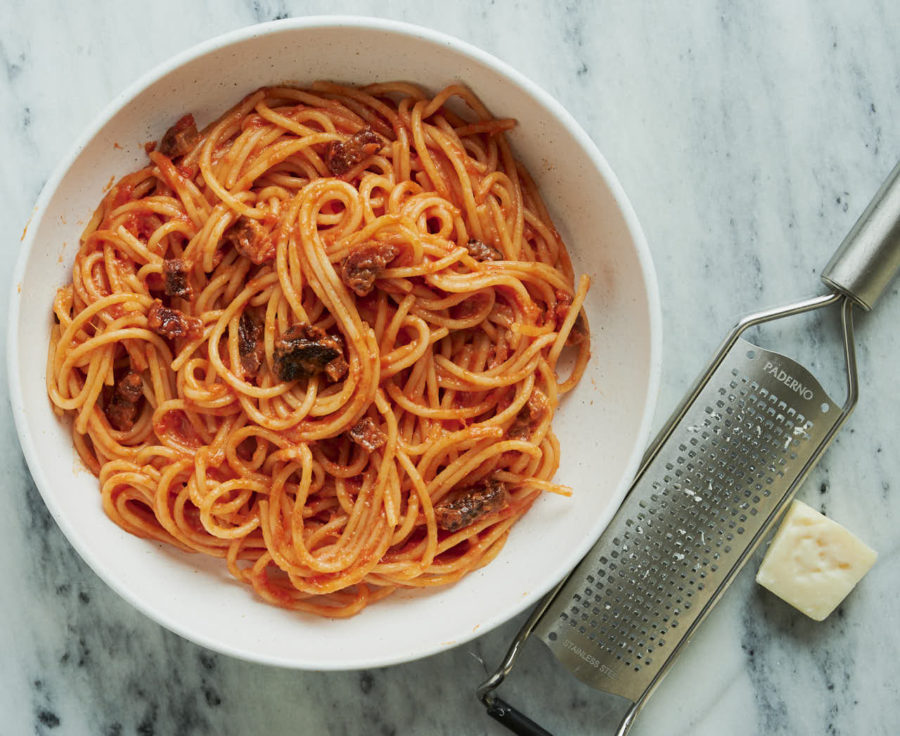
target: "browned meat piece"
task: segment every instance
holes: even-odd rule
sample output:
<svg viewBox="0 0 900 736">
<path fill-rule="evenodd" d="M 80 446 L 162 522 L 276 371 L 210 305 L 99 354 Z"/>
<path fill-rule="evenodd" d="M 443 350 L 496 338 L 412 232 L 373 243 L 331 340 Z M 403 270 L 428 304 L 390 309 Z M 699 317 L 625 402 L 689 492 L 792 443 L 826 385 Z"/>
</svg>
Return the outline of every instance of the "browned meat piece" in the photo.
<svg viewBox="0 0 900 736">
<path fill-rule="evenodd" d="M 340 355 L 331 361 L 325 366 L 325 372 L 330 381 L 336 382 L 345 376 L 349 369 L 349 365 L 342 355 Z"/>
<path fill-rule="evenodd" d="M 531 435 L 535 426 L 544 418 L 548 409 L 548 402 L 543 393 L 535 389 L 526 403 L 518 413 L 508 432 L 508 438 L 518 440 L 527 440 Z"/>
<path fill-rule="evenodd" d="M 504 509 L 510 500 L 505 484 L 494 479 L 488 478 L 474 486 L 452 494 L 434 506 L 434 510 L 437 523 L 440 528 L 450 532 L 455 532 L 490 514 Z"/>
<path fill-rule="evenodd" d="M 339 366 L 329 369 L 330 365 L 337 360 L 346 366 L 342 355 L 343 343 L 341 339 L 326 333 L 322 330 L 310 325 L 294 324 L 276 342 L 273 356 L 275 370 L 281 381 L 290 381 L 301 378 L 308 378 L 325 371 L 329 378 L 337 373 Z"/>
<path fill-rule="evenodd" d="M 181 259 L 166 259 L 163 263 L 164 288 L 166 296 L 177 297 L 189 300 L 193 297 L 193 290 L 188 281 L 188 275 L 190 270 L 187 264 Z"/>
<path fill-rule="evenodd" d="M 105 408 L 105 413 L 110 424 L 114 428 L 119 431 L 128 431 L 132 429 L 137 418 L 137 404 L 127 402 L 122 400 L 115 394 Z"/>
<path fill-rule="evenodd" d="M 344 141 L 333 141 L 328 144 L 325 155 L 325 162 L 332 174 L 336 176 L 341 176 L 369 156 L 379 151 L 383 145 L 382 140 L 371 128 L 365 127 Z"/>
<path fill-rule="evenodd" d="M 370 243 L 357 248 L 344 259 L 341 266 L 341 277 L 344 283 L 359 296 L 366 296 L 373 290 L 376 279 L 380 276 L 386 265 L 396 257 L 398 253 L 396 247 L 390 244 L 380 243 Z"/>
<path fill-rule="evenodd" d="M 181 338 L 196 338 L 202 335 L 202 322 L 199 318 L 187 316 L 179 310 L 165 307 L 160 299 L 155 299 L 148 312 L 148 327 L 158 334 L 168 339 Z"/>
<path fill-rule="evenodd" d="M 478 261 L 496 261 L 503 260 L 504 256 L 499 250 L 476 239 L 470 239 L 465 246 L 472 258 Z"/>
<path fill-rule="evenodd" d="M 239 319 L 238 338 L 239 353 L 242 367 L 245 377 L 250 378 L 255 377 L 261 367 L 264 357 L 263 333 L 264 329 L 263 324 L 254 319 L 250 313 L 244 311 Z"/>
<path fill-rule="evenodd" d="M 117 382 L 114 390 L 105 408 L 106 415 L 111 425 L 119 431 L 128 431 L 133 427 L 138 415 L 138 403 L 142 396 L 143 383 L 140 374 L 130 371 Z"/>
<path fill-rule="evenodd" d="M 157 150 L 161 153 L 171 158 L 182 156 L 189 152 L 199 143 L 200 137 L 192 114 L 186 114 L 167 130 L 160 141 Z"/>
<path fill-rule="evenodd" d="M 573 300 L 571 296 L 564 292 L 556 289 L 555 294 L 557 303 L 554 314 L 556 329 L 558 331 L 567 316 Z"/>
<path fill-rule="evenodd" d="M 335 345 L 340 352 L 338 356 L 328 363 L 325 367 L 325 373 L 331 382 L 336 382 L 345 376 L 349 370 L 349 366 L 344 357 L 344 341 L 341 335 L 327 335 L 328 339 L 333 341 Z M 320 334 L 323 331 L 317 330 Z"/>
<path fill-rule="evenodd" d="M 143 394 L 143 382 L 140 375 L 133 371 L 129 371 L 126 375 L 122 377 L 116 386 L 116 395 L 129 402 L 136 403 Z"/>
<path fill-rule="evenodd" d="M 372 418 L 368 417 L 363 417 L 349 432 L 350 439 L 354 442 L 370 452 L 372 452 L 386 443 L 388 437 L 380 429 Z"/>
<path fill-rule="evenodd" d="M 270 232 L 265 229 L 258 221 L 241 215 L 234 224 L 223 234 L 223 241 L 231 244 L 241 255 L 250 259 L 253 263 L 258 265 L 274 259 L 276 254 L 276 246 Z"/>
</svg>

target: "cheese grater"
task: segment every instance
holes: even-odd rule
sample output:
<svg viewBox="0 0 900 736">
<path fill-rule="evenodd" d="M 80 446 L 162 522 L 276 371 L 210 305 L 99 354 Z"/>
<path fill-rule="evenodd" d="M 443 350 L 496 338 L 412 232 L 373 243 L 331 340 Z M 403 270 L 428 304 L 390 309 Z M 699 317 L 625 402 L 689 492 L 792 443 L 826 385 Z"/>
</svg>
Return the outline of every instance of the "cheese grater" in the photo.
<svg viewBox="0 0 900 736">
<path fill-rule="evenodd" d="M 494 691 L 509 673 L 524 642 L 535 634 L 573 675 L 594 688 L 631 701 L 616 735 L 626 735 L 643 704 L 783 510 L 857 403 L 857 379 L 853 335 L 853 305 L 869 310 L 900 266 L 900 166 L 899 162 L 827 265 L 822 276 L 831 293 L 747 316 L 739 321 L 699 379 L 654 440 L 621 507 L 588 555 L 536 608 L 517 635 L 502 664 L 476 692 L 491 716 L 521 736 L 550 735 L 547 731 L 497 696 Z M 790 358 L 749 342 L 741 335 L 752 326 L 835 305 L 840 309 L 848 391 L 842 405 L 832 399 L 808 370 Z"/>
</svg>

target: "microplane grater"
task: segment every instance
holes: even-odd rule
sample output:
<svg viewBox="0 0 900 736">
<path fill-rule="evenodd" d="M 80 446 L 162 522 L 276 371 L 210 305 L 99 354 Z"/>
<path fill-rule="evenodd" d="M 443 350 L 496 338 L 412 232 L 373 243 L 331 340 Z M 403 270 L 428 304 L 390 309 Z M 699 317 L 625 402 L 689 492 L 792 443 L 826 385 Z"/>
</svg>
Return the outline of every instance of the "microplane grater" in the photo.
<svg viewBox="0 0 900 736">
<path fill-rule="evenodd" d="M 899 162 L 828 264 L 821 277 L 832 293 L 742 318 L 699 379 L 653 442 L 624 501 L 594 547 L 567 578 L 535 609 L 518 634 L 501 665 L 477 691 L 491 716 L 522 736 L 549 735 L 547 731 L 493 693 L 511 670 L 516 656 L 529 636 L 536 635 L 572 674 L 594 688 L 623 697 L 631 703 L 616 733 L 626 735 L 643 704 L 783 510 L 853 409 L 858 396 L 853 331 L 853 305 L 869 310 L 900 267 L 900 166 Z M 757 346 L 741 336 L 749 327 L 840 303 L 847 391 L 843 405 L 836 403 L 807 369 L 787 356 Z"/>
<path fill-rule="evenodd" d="M 765 529 L 797 476 L 840 418 L 836 405 L 807 371 L 788 359 L 739 339 L 679 423 L 683 430 L 662 445 L 605 532 L 606 544 L 596 547 L 580 564 L 533 631 L 550 646 L 571 672 L 589 684 L 600 683 L 601 689 L 636 701 L 658 674 L 657 661 L 666 661 L 680 644 L 680 630 L 688 630 L 703 612 L 703 605 L 740 563 L 749 542 Z M 802 396 L 778 380 L 781 375 L 803 384 Z"/>
</svg>

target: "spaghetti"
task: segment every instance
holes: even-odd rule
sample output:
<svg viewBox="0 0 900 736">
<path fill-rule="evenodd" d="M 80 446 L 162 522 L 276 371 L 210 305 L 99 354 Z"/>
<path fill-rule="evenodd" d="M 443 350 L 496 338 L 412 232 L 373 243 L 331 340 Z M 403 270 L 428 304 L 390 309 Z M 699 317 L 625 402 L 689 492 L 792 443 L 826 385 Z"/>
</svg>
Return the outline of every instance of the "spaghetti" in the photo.
<svg viewBox="0 0 900 736">
<path fill-rule="evenodd" d="M 559 463 L 559 445 L 550 424 L 560 396 L 577 384 L 590 354 L 582 304 L 590 282 L 584 275 L 576 285 L 568 255 L 527 172 L 515 161 L 503 134 L 515 121 L 494 118 L 467 88 L 452 85 L 433 97 L 405 82 L 356 88 L 320 82 L 308 89 L 278 87 L 258 89 L 202 131 L 185 115 L 148 151 L 149 165 L 120 179 L 107 193 L 83 234 L 70 283 L 58 291 L 47 372 L 48 392 L 58 414 L 71 416 L 74 446 L 99 481 L 105 513 L 132 534 L 225 559 L 231 573 L 272 604 L 328 616 L 348 616 L 399 588 L 446 585 L 495 558 L 514 524 L 544 491 L 568 492 L 551 481 Z M 557 363 L 566 344 L 574 346 L 571 374 L 558 380 Z"/>
</svg>

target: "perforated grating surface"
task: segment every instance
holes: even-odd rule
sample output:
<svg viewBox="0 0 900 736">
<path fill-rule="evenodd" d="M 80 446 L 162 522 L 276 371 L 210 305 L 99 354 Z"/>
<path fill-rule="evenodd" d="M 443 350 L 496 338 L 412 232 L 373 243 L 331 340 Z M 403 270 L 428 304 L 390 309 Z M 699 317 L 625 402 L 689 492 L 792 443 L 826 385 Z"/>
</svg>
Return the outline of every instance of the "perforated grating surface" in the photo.
<svg viewBox="0 0 900 736">
<path fill-rule="evenodd" d="M 650 684 L 719 588 L 726 584 L 732 570 L 841 413 L 814 378 L 794 361 L 739 339 L 638 482 L 595 547 L 575 571 L 534 630 L 574 674 L 595 687 L 636 700 Z"/>
</svg>

